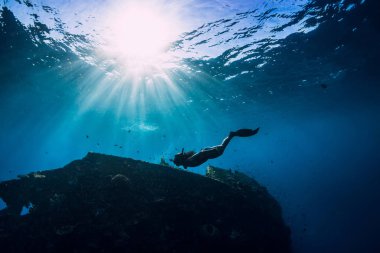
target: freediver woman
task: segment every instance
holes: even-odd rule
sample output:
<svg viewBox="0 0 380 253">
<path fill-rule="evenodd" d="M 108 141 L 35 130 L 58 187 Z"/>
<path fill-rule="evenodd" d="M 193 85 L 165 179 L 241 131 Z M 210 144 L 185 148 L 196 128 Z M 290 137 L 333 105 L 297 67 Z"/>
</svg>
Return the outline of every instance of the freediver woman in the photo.
<svg viewBox="0 0 380 253">
<path fill-rule="evenodd" d="M 169 159 L 177 166 L 183 166 L 186 170 L 188 166 L 189 167 L 196 167 L 206 162 L 207 160 L 216 158 L 222 155 L 227 146 L 232 139 L 232 138 L 236 136 L 241 137 L 249 137 L 254 135 L 258 133 L 259 128 L 254 130 L 250 129 L 240 129 L 236 131 L 231 131 L 227 137 L 223 140 L 221 144 L 216 146 L 204 148 L 200 152 L 196 153 L 193 151 L 184 152 L 184 147 L 182 151 L 174 156 L 174 159 Z"/>
</svg>

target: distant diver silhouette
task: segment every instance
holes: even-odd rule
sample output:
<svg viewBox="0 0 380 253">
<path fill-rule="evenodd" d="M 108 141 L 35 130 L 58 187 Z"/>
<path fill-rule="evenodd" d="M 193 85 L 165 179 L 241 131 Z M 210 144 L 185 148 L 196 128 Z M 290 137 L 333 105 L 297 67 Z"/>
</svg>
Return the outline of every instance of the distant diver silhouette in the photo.
<svg viewBox="0 0 380 253">
<path fill-rule="evenodd" d="M 183 166 L 186 170 L 188 166 L 189 167 L 196 167 L 206 162 L 207 160 L 216 158 L 222 155 L 225 149 L 234 136 L 242 137 L 247 137 L 252 136 L 258 133 L 259 128 L 254 130 L 250 129 L 240 129 L 236 131 L 231 131 L 227 137 L 223 141 L 220 145 L 204 148 L 200 152 L 196 153 L 194 151 L 184 152 L 184 147 L 181 152 L 175 155 L 174 159 L 169 159 L 177 166 Z"/>
</svg>

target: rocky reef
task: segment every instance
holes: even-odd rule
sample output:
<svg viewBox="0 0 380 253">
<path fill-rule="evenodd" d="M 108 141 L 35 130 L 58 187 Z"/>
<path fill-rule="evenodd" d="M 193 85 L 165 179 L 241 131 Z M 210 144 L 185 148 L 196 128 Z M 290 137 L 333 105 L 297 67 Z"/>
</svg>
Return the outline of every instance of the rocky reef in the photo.
<svg viewBox="0 0 380 253">
<path fill-rule="evenodd" d="M 7 206 L 0 213 L 0 243 L 2 252 L 237 252 L 284 253 L 291 252 L 290 241 L 290 231 L 283 221 L 279 204 L 268 192 L 253 179 L 241 173 L 216 168 L 209 166 L 205 176 L 165 166 L 124 158 L 93 153 L 89 153 L 84 159 L 74 161 L 60 169 L 31 173 L 17 179 L 0 183 L 0 196 Z"/>
</svg>

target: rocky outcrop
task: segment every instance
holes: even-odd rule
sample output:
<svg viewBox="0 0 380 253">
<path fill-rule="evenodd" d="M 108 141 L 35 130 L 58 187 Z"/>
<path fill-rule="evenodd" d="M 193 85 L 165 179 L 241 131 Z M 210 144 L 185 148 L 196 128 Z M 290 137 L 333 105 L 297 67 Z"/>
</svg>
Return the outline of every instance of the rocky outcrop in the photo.
<svg viewBox="0 0 380 253">
<path fill-rule="evenodd" d="M 254 180 L 241 173 L 209 167 L 205 176 L 169 167 L 131 159 L 93 153 L 89 153 L 85 158 L 72 162 L 63 168 L 47 171 L 31 173 L 17 179 L 0 183 L 0 196 L 7 205 L 0 215 L 0 243 L 2 252 L 274 252 L 290 252 L 290 232 L 282 220 L 280 206 L 268 192 Z"/>
</svg>

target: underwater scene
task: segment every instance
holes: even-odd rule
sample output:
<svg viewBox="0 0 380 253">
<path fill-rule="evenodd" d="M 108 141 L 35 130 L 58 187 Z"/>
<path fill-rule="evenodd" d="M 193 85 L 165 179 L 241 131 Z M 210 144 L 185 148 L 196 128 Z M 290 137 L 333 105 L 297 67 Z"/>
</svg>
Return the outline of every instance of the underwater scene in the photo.
<svg viewBox="0 0 380 253">
<path fill-rule="evenodd" d="M 142 252 L 289 252 L 302 253 L 355 252 L 380 253 L 379 229 L 380 217 L 380 2 L 374 0 L 94 0 L 2 0 L 0 4 L 0 252 Z"/>
</svg>

